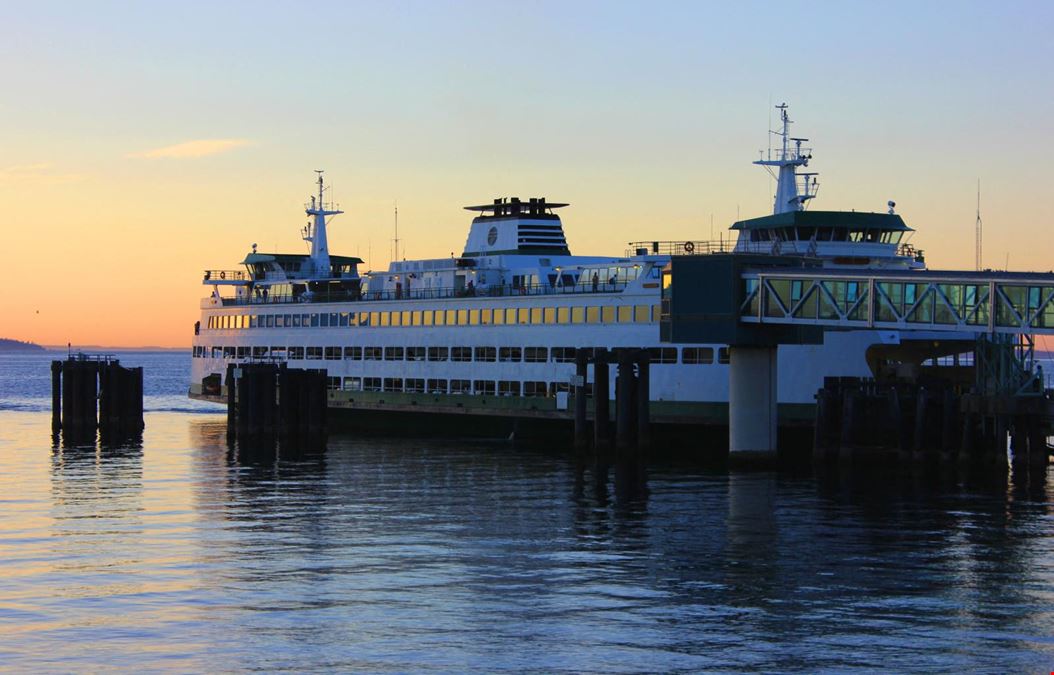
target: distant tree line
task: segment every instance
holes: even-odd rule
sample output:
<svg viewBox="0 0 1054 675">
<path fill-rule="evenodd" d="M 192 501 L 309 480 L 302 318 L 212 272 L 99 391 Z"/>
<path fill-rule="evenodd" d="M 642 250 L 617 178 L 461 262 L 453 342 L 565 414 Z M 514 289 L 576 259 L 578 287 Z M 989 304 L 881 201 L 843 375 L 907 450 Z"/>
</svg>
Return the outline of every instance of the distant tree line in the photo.
<svg viewBox="0 0 1054 675">
<path fill-rule="evenodd" d="M 12 339 L 0 338 L 0 351 L 14 351 L 19 352 L 34 351 L 46 351 L 45 348 L 37 344 L 30 342 L 25 342 Z"/>
</svg>

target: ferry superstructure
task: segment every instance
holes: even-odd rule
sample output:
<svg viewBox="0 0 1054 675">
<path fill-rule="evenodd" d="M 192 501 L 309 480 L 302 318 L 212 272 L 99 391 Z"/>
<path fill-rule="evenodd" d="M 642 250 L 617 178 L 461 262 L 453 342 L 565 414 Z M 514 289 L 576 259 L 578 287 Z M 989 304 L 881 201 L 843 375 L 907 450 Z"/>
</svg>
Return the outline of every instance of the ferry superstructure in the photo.
<svg viewBox="0 0 1054 675">
<path fill-rule="evenodd" d="M 359 273 L 360 258 L 329 253 L 327 231 L 329 220 L 343 211 L 328 201 L 321 171 L 317 179 L 318 192 L 304 208 L 312 220 L 302 233 L 311 250 L 301 254 L 260 253 L 255 245 L 242 262 L 245 270 L 208 270 L 202 282 L 212 291 L 201 303 L 201 320 L 195 327 L 190 397 L 222 401 L 227 364 L 269 360 L 328 371 L 330 407 L 359 412 L 359 421 L 399 425 L 410 416 L 452 420 L 458 430 L 515 428 L 521 421 L 570 419 L 568 400 L 576 347 L 639 347 L 650 351 L 652 415 L 656 425 L 723 421 L 728 397 L 727 347 L 716 343 L 677 347 L 659 342 L 660 273 L 672 255 L 730 252 L 802 256 L 829 266 L 905 269 L 924 268 L 923 255 L 901 241 L 910 229 L 891 207 L 884 213 L 809 211 L 805 207 L 816 195 L 816 174 L 802 171 L 812 158 L 803 138 L 791 138 L 786 107 L 781 105 L 780 147 L 755 163 L 774 172 L 777 187 L 772 215 L 736 222 L 737 242 L 651 241 L 632 243 L 624 256 L 573 256 L 558 211 L 569 205 L 540 199 L 503 198 L 465 208 L 474 214 L 462 254 L 448 258 L 392 262 L 386 271 Z M 780 347 L 779 400 L 787 420 L 810 418 L 814 395 L 824 375 L 869 376 L 868 349 L 900 341 L 887 330 L 828 334 L 822 345 Z"/>
</svg>

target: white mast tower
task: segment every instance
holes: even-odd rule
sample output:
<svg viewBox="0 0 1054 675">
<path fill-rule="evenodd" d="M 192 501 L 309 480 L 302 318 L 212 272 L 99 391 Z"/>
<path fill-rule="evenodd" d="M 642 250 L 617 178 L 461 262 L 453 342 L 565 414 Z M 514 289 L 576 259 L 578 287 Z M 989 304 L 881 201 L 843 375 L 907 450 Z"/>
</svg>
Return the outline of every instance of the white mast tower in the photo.
<svg viewBox="0 0 1054 675">
<path fill-rule="evenodd" d="M 982 221 L 980 211 L 980 179 L 978 179 L 977 188 L 977 206 L 975 226 L 975 266 L 977 271 L 982 270 Z"/>
<path fill-rule="evenodd" d="M 816 173 L 796 173 L 797 166 L 806 167 L 811 157 L 811 151 L 807 149 L 803 151 L 801 144 L 809 139 L 803 138 L 793 138 L 789 136 L 789 127 L 792 122 L 789 118 L 786 103 L 775 106 L 781 112 L 782 130 L 769 132 L 781 137 L 781 148 L 776 150 L 776 157 L 773 159 L 771 147 L 767 159 L 758 159 L 754 164 L 769 167 L 778 167 L 777 186 L 773 210 L 773 214 L 804 210 L 806 201 L 815 197 L 817 182 L 815 178 Z M 798 177 L 804 177 L 799 193 Z M 792 141 L 794 146 L 789 146 Z"/>
<path fill-rule="evenodd" d="M 314 170 L 318 175 L 318 197 L 312 196 L 310 205 L 305 207 L 306 213 L 314 217 L 314 221 L 303 229 L 303 240 L 311 242 L 311 258 L 314 268 L 313 277 L 318 278 L 327 278 L 331 276 L 331 268 L 328 248 L 326 216 L 336 215 L 344 213 L 331 202 L 328 211 L 323 200 L 324 187 L 323 182 L 323 170 Z"/>
</svg>

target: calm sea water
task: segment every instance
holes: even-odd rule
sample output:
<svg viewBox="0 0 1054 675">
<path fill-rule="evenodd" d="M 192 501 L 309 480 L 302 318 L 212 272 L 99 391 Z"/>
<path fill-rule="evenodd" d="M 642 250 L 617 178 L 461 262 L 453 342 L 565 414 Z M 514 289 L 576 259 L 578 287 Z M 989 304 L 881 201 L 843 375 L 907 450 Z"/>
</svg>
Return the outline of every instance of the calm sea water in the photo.
<svg viewBox="0 0 1054 675">
<path fill-rule="evenodd" d="M 345 671 L 799 671 L 1046 672 L 1054 670 L 1054 523 L 1046 476 L 944 473 L 734 472 L 708 470 L 690 459 L 602 465 L 561 452 L 540 452 L 499 444 L 334 437 L 324 453 L 289 459 L 245 459 L 226 447 L 224 418 L 213 408 L 184 398 L 189 358 L 183 354 L 122 354 L 124 364 L 147 366 L 146 431 L 141 445 L 114 449 L 53 447 L 50 431 L 48 356 L 0 356 L 0 664 L 12 670 Z"/>
</svg>

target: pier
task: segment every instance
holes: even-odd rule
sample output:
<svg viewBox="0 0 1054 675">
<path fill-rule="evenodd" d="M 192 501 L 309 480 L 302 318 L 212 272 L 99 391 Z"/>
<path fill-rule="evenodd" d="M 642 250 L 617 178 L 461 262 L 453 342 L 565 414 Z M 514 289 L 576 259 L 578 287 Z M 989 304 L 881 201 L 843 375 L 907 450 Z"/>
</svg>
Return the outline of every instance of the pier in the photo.
<svg viewBox="0 0 1054 675">
<path fill-rule="evenodd" d="M 52 429 L 55 434 L 61 431 L 66 441 L 92 440 L 98 430 L 103 441 L 117 442 L 143 431 L 143 368 L 123 368 L 118 360 L 110 356 L 72 354 L 65 360 L 51 362 L 52 388 Z"/>
<path fill-rule="evenodd" d="M 578 348 L 575 355 L 576 371 L 573 381 L 574 407 L 574 436 L 576 448 L 581 450 L 590 446 L 590 398 L 592 398 L 592 446 L 599 450 L 611 449 L 612 444 L 612 422 L 614 421 L 614 446 L 621 452 L 647 448 L 651 442 L 650 397 L 650 359 L 646 350 L 625 348 Z M 612 364 L 616 366 L 614 420 L 611 416 L 610 395 L 610 371 Z M 592 365 L 593 380 L 590 384 L 588 377 Z"/>
<path fill-rule="evenodd" d="M 227 369 L 225 383 L 227 406 L 227 434 L 230 441 L 238 440 L 248 446 L 280 438 L 290 441 L 320 442 L 326 432 L 327 412 L 327 396 L 326 371 L 318 369 L 293 369 L 273 363 L 250 363 L 240 365 L 230 364 Z"/>
<path fill-rule="evenodd" d="M 1054 273 L 1037 273 L 855 269 L 831 269 L 802 256 L 761 256 L 745 254 L 717 254 L 702 256 L 674 256 L 663 272 L 662 341 L 677 343 L 728 343 L 730 351 L 729 400 L 729 452 L 736 459 L 771 458 L 777 452 L 777 366 L 779 345 L 822 344 L 825 331 L 887 331 L 889 345 L 875 353 L 886 356 L 882 376 L 872 381 L 828 382 L 817 395 L 816 457 L 826 457 L 837 437 L 837 457 L 862 456 L 866 445 L 890 446 L 911 453 L 939 452 L 967 456 L 983 451 L 1005 456 L 1008 433 L 1016 463 L 1046 466 L 1049 454 L 1045 440 L 1054 425 L 1054 405 L 1030 359 L 1034 335 L 1054 335 Z M 918 369 L 921 361 L 971 352 L 969 375 L 927 382 Z"/>
</svg>

